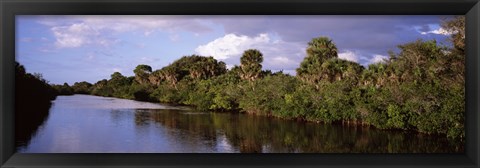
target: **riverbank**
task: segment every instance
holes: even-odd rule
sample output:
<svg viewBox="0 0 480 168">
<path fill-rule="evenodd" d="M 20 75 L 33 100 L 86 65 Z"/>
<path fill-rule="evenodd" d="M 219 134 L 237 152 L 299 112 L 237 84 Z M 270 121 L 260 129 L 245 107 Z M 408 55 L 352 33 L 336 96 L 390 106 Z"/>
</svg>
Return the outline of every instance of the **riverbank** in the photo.
<svg viewBox="0 0 480 168">
<path fill-rule="evenodd" d="M 409 133 L 422 134 L 430 136 L 440 137 L 445 136 L 445 134 L 422 132 L 417 130 L 411 129 L 387 128 L 380 128 L 366 122 L 360 121 L 347 120 L 343 120 L 327 122 L 319 120 L 302 118 L 299 117 L 295 118 L 291 118 L 273 115 L 273 112 L 267 113 L 260 113 L 256 111 L 232 110 L 226 111 L 200 110 L 205 112 L 222 113 L 243 113 L 248 115 L 279 119 L 289 121 L 294 121 L 304 123 L 311 123 L 324 124 L 339 125 L 351 127 L 351 126 L 358 127 L 356 126 L 372 128 L 382 130 L 397 131 Z M 120 99 L 136 101 L 140 102 L 153 103 L 165 106 L 171 106 L 185 110 L 192 110 L 197 109 L 193 106 L 185 104 L 173 103 L 165 103 L 157 101 L 139 100 L 122 98 L 122 97 L 103 96 L 97 95 L 90 95 L 93 96 L 98 96 L 108 98 L 116 98 Z M 449 139 L 449 141 L 457 141 L 460 139 Z M 67 96 L 73 96 L 78 94 L 68 94 Z M 464 143 L 464 139 L 461 139 L 460 142 Z M 83 95 L 89 95 L 88 93 Z M 137 107 L 140 108 L 142 107 Z"/>
<path fill-rule="evenodd" d="M 19 149 L 19 153 L 451 153 L 462 153 L 464 149 L 462 143 L 449 141 L 445 136 L 428 136 L 412 132 L 379 130 L 371 127 L 355 126 L 343 126 L 335 123 L 327 124 L 319 124 L 310 122 L 286 120 L 272 117 L 251 115 L 243 113 L 232 113 L 200 112 L 193 110 L 180 110 L 174 107 L 139 101 L 87 95 L 74 95 L 70 96 L 58 96 L 50 110 L 48 119 L 26 144 Z"/>
<path fill-rule="evenodd" d="M 33 136 L 38 128 L 48 118 L 51 105 L 51 101 L 55 100 L 57 96 L 57 92 L 44 80 L 40 74 L 33 74 L 27 73 L 24 67 L 18 63 L 16 63 L 15 70 L 15 118 L 15 143 L 18 145 L 24 145 L 28 143 L 27 141 Z"/>
</svg>

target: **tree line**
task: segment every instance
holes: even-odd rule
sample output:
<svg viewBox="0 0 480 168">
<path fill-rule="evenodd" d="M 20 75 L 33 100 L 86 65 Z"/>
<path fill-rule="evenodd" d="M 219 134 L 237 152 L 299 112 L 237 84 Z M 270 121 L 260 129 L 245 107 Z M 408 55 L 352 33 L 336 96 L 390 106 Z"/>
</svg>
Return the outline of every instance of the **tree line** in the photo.
<svg viewBox="0 0 480 168">
<path fill-rule="evenodd" d="M 15 65 L 15 99 L 14 97 L 15 105 L 15 139 L 16 147 L 26 145 L 25 141 L 29 141 L 38 128 L 45 120 L 48 117 L 51 101 L 55 99 L 58 94 L 56 90 L 43 78 L 41 74 L 37 73 L 32 74 L 27 72 L 24 66 L 16 62 Z"/>
<path fill-rule="evenodd" d="M 413 130 L 430 134 L 443 134 L 451 138 L 464 139 L 465 85 L 465 52 L 464 17 L 459 17 L 442 23 L 442 28 L 452 33 L 451 38 L 454 47 L 441 45 L 434 40 L 419 40 L 398 46 L 399 52 L 389 52 L 390 57 L 381 62 L 364 67 L 358 63 L 338 58 L 338 50 L 332 39 L 325 37 L 312 38 L 307 47 L 307 55 L 296 70 L 297 76 L 287 75 L 281 71 L 275 73 L 269 70 L 262 70 L 263 55 L 258 49 L 245 50 L 240 60 L 241 64 L 227 70 L 225 63 L 210 57 L 195 55 L 185 56 L 162 68 L 154 71 L 149 65 L 138 65 L 133 71 L 135 75 L 128 77 L 118 72 L 113 73 L 110 78 L 101 80 L 93 84 L 86 82 L 77 82 L 70 86 L 66 83 L 62 85 L 53 85 L 58 94 L 69 95 L 78 93 L 164 103 L 193 106 L 199 110 L 241 112 L 290 119 L 327 123 L 338 122 L 371 125 L 381 129 L 392 129 Z"/>
</svg>

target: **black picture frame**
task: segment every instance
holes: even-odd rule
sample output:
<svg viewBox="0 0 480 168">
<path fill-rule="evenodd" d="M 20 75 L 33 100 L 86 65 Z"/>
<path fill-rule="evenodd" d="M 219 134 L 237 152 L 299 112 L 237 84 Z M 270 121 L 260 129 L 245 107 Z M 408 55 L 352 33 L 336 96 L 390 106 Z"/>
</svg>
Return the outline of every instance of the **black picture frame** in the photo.
<svg viewBox="0 0 480 168">
<path fill-rule="evenodd" d="M 135 167 L 306 167 L 443 167 L 453 167 L 470 168 L 479 167 L 479 130 L 480 126 L 479 109 L 479 73 L 480 5 L 479 0 L 227 0 L 104 0 L 0 0 L 0 7 L 1 14 L 0 49 L 0 161 L 1 167 Z M 466 15 L 466 104 L 466 140 L 465 153 L 461 154 L 30 154 L 14 153 L 14 93 L 15 31 L 15 15 L 71 15 L 74 14 L 93 15 L 201 15 L 359 15 Z"/>
</svg>

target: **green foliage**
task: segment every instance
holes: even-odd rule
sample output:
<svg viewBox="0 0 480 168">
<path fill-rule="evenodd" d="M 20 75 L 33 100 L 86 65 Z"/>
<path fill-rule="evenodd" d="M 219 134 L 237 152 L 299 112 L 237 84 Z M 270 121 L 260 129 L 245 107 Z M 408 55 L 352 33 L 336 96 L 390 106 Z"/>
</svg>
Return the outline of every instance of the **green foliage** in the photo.
<svg viewBox="0 0 480 168">
<path fill-rule="evenodd" d="M 72 85 L 73 92 L 76 94 L 90 94 L 91 90 L 93 85 L 92 84 L 85 81 L 81 82 L 75 82 L 74 85 Z"/>
<path fill-rule="evenodd" d="M 195 106 L 197 109 L 205 111 L 210 109 L 209 108 L 213 105 L 213 99 L 215 96 L 213 92 L 210 90 L 213 90 L 213 81 L 211 80 L 203 80 L 198 82 L 193 91 L 189 96 L 186 102 L 186 104 Z"/>
<path fill-rule="evenodd" d="M 286 118 L 300 118 L 304 119 L 317 121 L 317 117 L 315 117 L 315 109 L 317 109 L 315 106 L 319 98 L 317 93 L 314 88 L 307 85 L 301 85 L 298 81 L 295 87 L 293 87 L 294 91 L 290 93 L 285 93 L 284 99 L 285 105 L 277 112 L 275 112 L 278 116 Z"/>
<path fill-rule="evenodd" d="M 148 65 L 145 65 L 141 64 L 143 65 L 138 65 L 134 70 L 135 77 L 135 81 L 141 84 L 145 84 L 145 83 L 149 82 L 148 77 L 151 72 L 152 72 L 152 68 Z M 114 73 L 113 75 L 112 73 L 112 78 L 117 75 L 120 75 Z"/>
<path fill-rule="evenodd" d="M 198 81 L 194 86 L 185 104 L 192 105 L 201 110 L 209 110 L 226 111 L 230 111 L 237 110 L 238 106 L 237 100 L 239 95 L 238 83 L 241 81 L 238 75 L 232 71 L 228 72 L 228 73 L 215 77 L 211 79 Z"/>
<path fill-rule="evenodd" d="M 294 77 L 283 74 L 279 74 L 275 75 L 269 75 L 262 79 L 258 80 L 253 83 L 243 83 L 242 87 L 241 87 L 243 95 L 239 98 L 239 107 L 247 112 L 252 113 L 263 115 L 276 115 L 272 113 L 279 113 L 281 108 L 285 105 L 285 95 L 293 92 L 297 82 Z"/>
<path fill-rule="evenodd" d="M 181 98 L 178 94 L 178 90 L 172 87 L 168 86 L 159 86 L 159 87 L 155 89 L 151 95 L 151 96 L 155 98 L 160 102 L 165 103 L 178 104 L 181 102 Z"/>
<path fill-rule="evenodd" d="M 402 109 L 397 105 L 396 105 L 390 104 L 392 105 L 388 105 L 387 109 L 388 119 L 386 125 L 387 127 L 398 128 L 404 128 L 405 126 L 405 116 L 402 112 Z"/>
<path fill-rule="evenodd" d="M 93 88 L 91 94 L 95 95 L 100 96 L 110 97 L 113 96 L 114 91 L 112 87 L 109 85 L 108 84 L 108 80 L 104 79 L 95 83 L 92 87 Z"/>
<path fill-rule="evenodd" d="M 325 74 L 325 69 L 329 67 L 330 64 L 324 65 L 325 62 L 330 59 L 337 58 L 338 56 L 336 45 L 329 38 L 325 37 L 319 37 L 311 40 L 308 44 L 307 51 L 307 55 L 301 63 L 299 68 L 296 69 L 298 77 L 303 81 L 315 85 L 318 89 L 318 83 L 326 78 L 331 77 L 327 74 Z"/>
<path fill-rule="evenodd" d="M 332 41 L 332 40 L 327 37 L 317 37 L 319 38 L 314 38 L 308 43 L 307 52 L 307 57 L 313 57 L 319 60 L 319 62 L 323 62 L 329 59 L 338 57 L 338 50 L 336 46 Z"/>
<path fill-rule="evenodd" d="M 453 19 L 447 20 L 441 25 L 443 29 L 450 33 L 452 33 L 451 37 L 451 41 L 452 41 L 456 50 L 462 53 L 462 55 L 464 54 L 465 50 L 465 17 L 463 16 L 458 16 Z"/>
<path fill-rule="evenodd" d="M 240 68 L 241 70 L 241 77 L 242 79 L 252 81 L 260 77 L 261 73 L 262 66 L 261 64 L 263 61 L 263 57 L 262 53 L 258 50 L 254 49 L 249 49 L 244 52 L 240 60 L 241 64 Z"/>
<path fill-rule="evenodd" d="M 135 82 L 133 82 L 135 78 L 129 78 L 124 76 L 120 73 L 119 72 L 115 72 L 111 75 L 111 79 L 108 80 L 106 84 L 106 88 L 113 90 L 112 96 L 122 98 L 126 98 L 138 100 L 148 100 L 150 99 L 138 98 L 139 93 L 135 93 L 139 90 L 135 87 L 138 85 L 142 85 Z M 137 96 L 134 95 L 136 94 Z"/>
<path fill-rule="evenodd" d="M 56 92 L 60 95 L 73 95 L 74 93 L 74 89 L 67 84 L 69 83 L 65 83 L 62 85 L 52 85 L 52 88 L 56 90 Z"/>
<path fill-rule="evenodd" d="M 202 80 L 207 79 L 223 74 L 227 71 L 226 68 L 226 64 L 223 62 L 215 60 L 213 57 L 207 57 L 195 55 L 190 56 L 185 56 L 175 61 L 171 64 L 159 70 L 157 70 L 152 74 L 150 78 L 151 84 L 155 85 L 159 85 L 161 81 L 167 81 L 171 87 L 177 87 L 177 83 L 183 80 Z"/>
</svg>

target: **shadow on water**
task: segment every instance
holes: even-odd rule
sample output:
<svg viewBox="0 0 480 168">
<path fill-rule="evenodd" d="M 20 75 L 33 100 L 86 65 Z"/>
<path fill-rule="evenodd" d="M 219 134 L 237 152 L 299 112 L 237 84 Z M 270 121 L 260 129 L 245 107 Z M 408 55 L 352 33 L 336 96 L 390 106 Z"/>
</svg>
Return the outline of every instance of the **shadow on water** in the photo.
<svg viewBox="0 0 480 168">
<path fill-rule="evenodd" d="M 37 103 L 33 102 L 26 105 L 21 105 L 20 103 L 16 103 L 15 110 L 15 134 L 17 150 L 28 145 L 32 137 L 34 137 L 37 132 L 47 119 L 49 115 L 49 110 L 52 104 L 50 103 Z"/>
<path fill-rule="evenodd" d="M 137 126 L 140 126 L 154 123 L 170 129 L 181 131 L 191 137 L 200 137 L 195 140 L 207 141 L 212 145 L 218 144 L 221 137 L 226 137 L 228 145 L 234 148 L 233 151 L 250 153 L 265 152 L 282 153 L 286 152 L 313 153 L 452 153 L 463 152 L 463 146 L 458 143 L 450 141 L 446 138 L 439 136 L 426 135 L 414 132 L 380 130 L 374 128 L 362 126 L 350 126 L 334 124 L 323 124 L 299 122 L 259 116 L 241 114 L 221 113 L 212 113 L 190 112 L 174 110 L 144 110 L 135 110 L 135 122 Z"/>
</svg>

